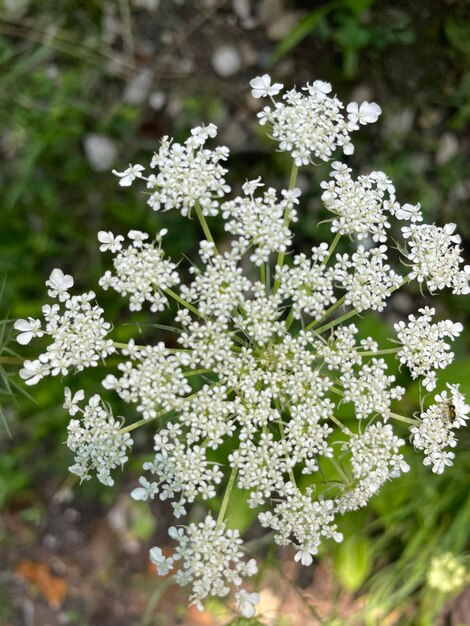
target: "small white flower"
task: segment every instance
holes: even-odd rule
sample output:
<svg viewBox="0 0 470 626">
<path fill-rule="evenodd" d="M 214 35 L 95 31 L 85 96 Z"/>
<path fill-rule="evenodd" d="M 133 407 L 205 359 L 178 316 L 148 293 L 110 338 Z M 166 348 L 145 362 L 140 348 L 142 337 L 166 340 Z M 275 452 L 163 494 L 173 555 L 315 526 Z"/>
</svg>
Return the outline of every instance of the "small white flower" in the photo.
<svg viewBox="0 0 470 626">
<path fill-rule="evenodd" d="M 122 245 L 121 242 L 124 241 L 124 236 L 120 235 L 115 236 L 111 231 L 99 231 L 97 235 L 98 241 L 102 244 L 99 249 L 103 252 L 109 250 L 114 253 L 122 249 Z"/>
<path fill-rule="evenodd" d="M 138 164 L 134 165 L 129 164 L 129 167 L 125 171 L 121 172 L 115 171 L 117 170 L 112 170 L 112 173 L 120 178 L 119 185 L 123 187 L 127 187 L 131 185 L 136 178 L 142 178 L 142 172 L 145 168 L 141 165 Z"/>
<path fill-rule="evenodd" d="M 264 75 L 256 77 L 250 81 L 250 85 L 252 89 L 251 93 L 253 97 L 257 99 L 263 97 L 270 96 L 274 96 L 280 93 L 284 85 L 279 83 L 271 84 L 271 78 L 268 74 L 264 74 Z"/>
<path fill-rule="evenodd" d="M 152 563 L 156 565 L 159 565 L 164 563 L 166 559 L 160 547 L 154 547 L 150 549 L 149 553 L 149 557 Z"/>
<path fill-rule="evenodd" d="M 247 618 L 251 618 L 255 615 L 256 611 L 256 607 L 255 605 L 259 603 L 260 597 L 258 593 L 249 593 L 243 589 L 235 593 L 236 603 L 242 615 Z"/>
<path fill-rule="evenodd" d="M 139 480 L 141 487 L 135 488 L 131 493 L 132 498 L 138 501 L 140 500 L 145 501 L 150 498 L 153 499 L 158 492 L 158 484 L 155 482 L 150 482 L 144 477 L 140 477 Z"/>
<path fill-rule="evenodd" d="M 46 282 L 46 286 L 50 287 L 48 294 L 50 297 L 54 298 L 58 297 L 59 301 L 63 302 L 69 298 L 68 290 L 74 285 L 73 276 L 64 274 L 61 269 L 55 268 Z"/>
<path fill-rule="evenodd" d="M 395 217 L 400 220 L 408 220 L 412 222 L 419 222 L 423 220 L 420 204 L 412 205 L 407 203 L 401 206 L 396 207 L 394 211 Z"/>
<path fill-rule="evenodd" d="M 40 337 L 44 334 L 41 330 L 41 321 L 32 318 L 28 318 L 28 320 L 20 319 L 16 320 L 14 326 L 15 330 L 21 331 L 17 338 L 17 342 L 22 345 L 26 345 L 30 342 L 33 337 Z"/>
<path fill-rule="evenodd" d="M 296 562 L 300 561 L 302 565 L 306 566 L 310 566 L 314 560 L 312 555 L 316 555 L 319 551 L 316 549 L 312 549 L 308 546 L 295 546 L 300 550 L 295 554 L 294 559 Z"/>
<path fill-rule="evenodd" d="M 332 90 L 332 85 L 328 82 L 323 81 L 319 80 L 317 80 L 313 82 L 313 87 L 316 91 L 318 95 L 322 95 L 325 96 L 331 92 Z"/>
<path fill-rule="evenodd" d="M 47 363 L 45 363 L 38 359 L 34 360 L 35 361 L 27 360 L 24 361 L 24 366 L 19 372 L 20 377 L 24 380 L 27 385 L 34 385 L 50 373 L 50 368 Z"/>
<path fill-rule="evenodd" d="M 347 105 L 348 119 L 354 123 L 358 122 L 364 125 L 376 122 L 381 113 L 381 109 L 378 104 L 365 101 L 359 106 L 355 101 Z"/>
<path fill-rule="evenodd" d="M 444 226 L 443 230 L 445 234 L 449 236 L 449 240 L 454 243 L 458 245 L 461 241 L 461 239 L 460 235 L 456 234 L 456 235 L 453 234 L 457 227 L 458 226 L 454 223 L 449 223 Z"/>
<path fill-rule="evenodd" d="M 65 401 L 62 407 L 67 410 L 72 417 L 81 409 L 78 407 L 78 403 L 84 399 L 85 395 L 83 390 L 79 390 L 72 396 L 71 390 L 66 386 L 64 390 Z"/>
<path fill-rule="evenodd" d="M 128 236 L 133 242 L 133 246 L 136 247 L 142 247 L 143 242 L 149 238 L 149 234 L 138 230 L 131 230 L 128 232 Z"/>
<path fill-rule="evenodd" d="M 244 194 L 248 196 L 252 196 L 255 193 L 256 189 L 264 186 L 264 183 L 260 182 L 261 180 L 261 176 L 260 176 L 256 178 L 257 179 L 246 181 L 242 186 L 242 190 Z"/>
</svg>

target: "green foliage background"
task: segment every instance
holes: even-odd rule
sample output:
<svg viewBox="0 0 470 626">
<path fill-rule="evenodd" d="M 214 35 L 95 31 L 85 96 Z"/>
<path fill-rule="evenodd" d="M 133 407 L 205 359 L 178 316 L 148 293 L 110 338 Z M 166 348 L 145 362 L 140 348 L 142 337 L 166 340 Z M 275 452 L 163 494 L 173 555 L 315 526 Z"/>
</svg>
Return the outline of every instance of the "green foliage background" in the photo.
<svg viewBox="0 0 470 626">
<path fill-rule="evenodd" d="M 120 189 L 111 173 L 93 171 L 84 153 L 83 142 L 88 133 L 106 134 L 117 146 L 116 168 L 123 169 L 129 161 L 146 162 L 162 133 L 182 138 L 193 124 L 215 120 L 222 128 L 240 115 L 253 123 L 246 149 L 238 144 L 230 161 L 232 182 L 261 174 L 273 181 L 286 178 L 289 164 L 264 141 L 247 107 L 248 79 L 266 70 L 289 85 L 319 78 L 330 81 L 346 101 L 358 85 L 380 103 L 385 114 L 375 129 L 361 131 L 358 148 L 351 162 L 358 168 L 384 169 L 394 181 L 402 202 L 421 202 L 428 221 L 457 223 L 467 250 L 470 237 L 469 123 L 470 119 L 470 14 L 467 0 L 430 0 L 423 3 L 347 0 L 285 2 L 291 9 L 303 12 L 296 24 L 277 44 L 267 40 L 259 29 L 244 34 L 257 53 L 256 60 L 230 80 L 217 76 L 210 67 L 211 45 L 218 44 L 217 23 L 224 24 L 231 3 L 221 3 L 212 12 L 196 1 L 178 5 L 163 0 L 152 27 L 156 60 L 143 59 L 153 68 L 155 86 L 178 99 L 179 107 L 176 115 L 167 107 L 155 113 L 147 103 L 131 105 L 121 97 L 140 60 L 124 56 L 122 40 L 107 45 L 101 38 L 105 2 L 54 2 L 35 0 L 11 10 L 12 2 L 0 4 L 0 226 L 0 277 L 6 277 L 1 304 L 4 319 L 38 315 L 45 296 L 44 280 L 55 266 L 73 274 L 79 288 L 93 288 L 104 270 L 95 237 L 100 228 L 124 233 L 132 227 L 151 231 L 166 225 L 170 230 L 169 252 L 172 257 L 193 252 L 200 232 L 193 222 L 180 223 L 177 215 L 151 213 L 139 191 Z M 424 582 L 430 558 L 443 549 L 462 555 L 468 549 L 470 517 L 468 490 L 470 440 L 463 432 L 455 465 L 442 477 L 434 477 L 414 458 L 410 475 L 386 487 L 367 510 L 342 520 L 342 529 L 349 539 L 335 550 L 325 548 L 325 558 L 333 559 L 343 588 L 368 594 L 370 611 L 379 606 L 382 616 L 399 609 L 397 624 L 432 624 L 446 598 L 433 602 Z M 0 402 L 12 437 L 3 423 L 0 463 L 0 505 L 6 509 L 32 493 L 43 482 L 58 486 L 65 478 L 70 457 L 63 445 L 67 420 L 61 407 L 62 381 L 46 380 L 33 390 L 34 401 L 17 393 L 16 367 L 3 364 Z M 457 362 L 447 371 L 450 382 L 461 382 L 463 390 L 470 395 L 469 329 L 470 299 L 442 295 L 438 313 L 463 321 L 467 329 L 457 348 Z M 194 72 L 179 78 L 167 71 L 168 57 L 179 52 L 161 42 L 163 30 L 178 33 L 187 23 L 197 25 L 187 36 L 188 48 L 196 60 Z M 308 206 L 298 230 L 298 245 L 323 234 L 314 224 L 322 217 L 317 186 L 326 170 L 313 171 Z M 125 303 L 101 293 L 100 301 L 117 327 L 126 320 Z M 362 320 L 363 333 L 389 337 L 388 326 L 373 316 Z M 89 484 L 81 487 L 82 496 L 110 502 L 117 493 Z M 248 530 L 253 520 L 237 499 L 232 506 L 237 525 Z M 0 356 L 12 357 L 8 323 L 0 325 Z M 445 137 L 456 139 L 459 148 L 447 160 L 436 158 Z M 131 9 L 134 38 L 145 32 L 145 16 L 141 10 Z M 418 388 L 412 384 L 404 401 L 405 410 L 414 411 L 418 402 Z M 409 308 L 424 301 L 419 293 L 410 291 Z M 136 330 L 124 325 L 118 329 L 123 341 Z M 94 372 L 83 385 L 94 386 L 99 378 Z M 132 320 L 144 325 L 150 321 L 143 313 Z M 31 498 L 32 509 L 46 505 Z M 112 70 L 113 56 L 122 59 Z M 235 24 L 231 38 L 239 36 Z M 396 373 L 407 384 L 406 374 Z"/>
</svg>

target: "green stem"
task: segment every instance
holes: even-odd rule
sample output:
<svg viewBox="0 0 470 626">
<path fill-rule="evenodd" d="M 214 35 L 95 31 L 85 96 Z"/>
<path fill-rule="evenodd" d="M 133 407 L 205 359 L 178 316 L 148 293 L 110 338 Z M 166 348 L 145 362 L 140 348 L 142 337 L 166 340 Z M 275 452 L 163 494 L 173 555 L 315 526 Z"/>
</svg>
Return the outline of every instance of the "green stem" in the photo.
<svg viewBox="0 0 470 626">
<path fill-rule="evenodd" d="M 406 417 L 396 413 L 390 412 L 389 415 L 392 418 L 398 421 L 414 425 L 420 424 L 419 420 L 414 419 Z"/>
<path fill-rule="evenodd" d="M 334 457 L 330 457 L 329 459 L 332 464 L 343 479 L 347 485 L 350 481 L 350 478 L 341 467 Z"/>
<path fill-rule="evenodd" d="M 260 267 L 260 280 L 265 286 L 267 292 L 266 277 L 266 270 L 265 263 L 263 262 Z"/>
<path fill-rule="evenodd" d="M 295 475 L 294 475 L 292 467 L 288 467 L 288 472 L 290 480 L 295 487 L 297 486 L 296 484 Z M 284 430 L 283 426 L 282 419 L 278 421 L 280 433 L 283 441 L 285 438 Z"/>
<path fill-rule="evenodd" d="M 217 520 L 216 525 L 219 529 L 223 522 L 230 497 L 236 478 L 238 468 L 234 467 L 231 472 L 225 493 L 223 499 Z"/>
<path fill-rule="evenodd" d="M 113 347 L 117 348 L 118 349 L 128 349 L 128 344 L 126 343 L 114 342 L 113 340 Z M 145 347 L 146 346 L 138 345 L 133 346 L 138 349 L 144 349 Z"/>
<path fill-rule="evenodd" d="M 24 361 L 25 360 L 21 357 L 13 357 L 15 356 L 10 357 L 6 357 L 0 356 L 0 365 L 6 364 L 10 365 L 23 365 Z"/>
<path fill-rule="evenodd" d="M 279 430 L 281 437 L 282 440 L 286 439 L 285 438 L 284 426 L 282 421 L 282 417 L 280 417 L 280 418 L 277 422 L 279 426 Z M 289 467 L 288 471 L 290 479 L 293 485 L 296 486 L 296 482 L 292 467 Z M 282 411 L 281 406 L 279 399 L 275 399 L 274 403 L 281 416 Z"/>
<path fill-rule="evenodd" d="M 334 423 L 340 428 L 342 432 L 349 432 L 348 430 L 340 420 L 333 415 L 329 418 Z"/>
<path fill-rule="evenodd" d="M 339 241 L 341 237 L 341 233 L 336 233 L 335 237 L 328 250 L 328 254 L 327 255 L 323 261 L 323 264 L 326 265 L 329 261 L 333 253 L 336 248 Z"/>
<path fill-rule="evenodd" d="M 171 412 L 172 411 L 162 411 L 157 413 L 154 417 L 144 418 L 125 427 L 121 428 L 119 432 L 122 434 L 130 432 L 143 425 L 161 417 Z"/>
<path fill-rule="evenodd" d="M 127 426 L 120 429 L 120 433 L 123 434 L 131 431 L 145 424 L 155 420 L 171 413 L 173 409 L 168 410 L 164 410 L 159 412 L 153 417 L 148 418 L 144 418 Z M 184 398 L 184 401 L 193 400 L 201 391 L 200 389 L 192 394 Z M 220 383 L 216 382 L 208 387 L 210 388 L 214 387 Z"/>
<path fill-rule="evenodd" d="M 329 390 L 333 392 L 342 397 L 344 396 L 344 392 L 337 388 L 333 386 L 332 386 L 328 388 L 330 389 Z"/>
<path fill-rule="evenodd" d="M 191 377 L 208 373 L 212 373 L 212 369 L 205 369 L 201 369 L 189 370 L 185 372 L 183 372 L 183 374 L 186 378 Z"/>
<path fill-rule="evenodd" d="M 286 329 L 289 329 L 292 324 L 294 320 L 294 317 L 293 308 L 291 308 L 285 322 L 286 326 Z"/>
<path fill-rule="evenodd" d="M 199 203 L 197 201 L 195 204 L 195 210 L 200 223 L 207 240 L 213 244 L 215 252 L 218 254 L 218 250 L 216 246 L 215 242 L 212 236 L 211 232 L 204 215 L 203 216 L 202 210 Z"/>
<path fill-rule="evenodd" d="M 324 325 L 319 328 L 315 329 L 315 332 L 319 334 L 328 330 L 354 316 L 359 313 L 354 309 L 353 310 L 339 317 Z"/>
<path fill-rule="evenodd" d="M 313 328 L 318 324 L 324 321 L 327 317 L 344 303 L 346 296 L 344 295 L 326 310 L 322 317 L 319 320 L 315 320 L 308 324 L 304 331 L 307 331 Z"/>
<path fill-rule="evenodd" d="M 298 172 L 298 166 L 294 163 L 292 166 L 289 183 L 288 189 L 290 190 L 294 189 L 296 183 Z M 285 256 L 285 252 L 279 252 L 276 263 L 276 267 L 282 268 L 284 262 Z M 284 215 L 284 227 L 288 227 L 290 220 L 290 211 L 286 208 Z M 277 278 L 274 284 L 273 293 L 276 293 L 279 287 L 281 279 Z"/>
<path fill-rule="evenodd" d="M 176 301 L 199 317 L 204 319 L 204 317 L 197 308 L 185 300 L 175 292 L 168 288 L 164 290 L 166 294 L 173 298 Z"/>
<path fill-rule="evenodd" d="M 358 352 L 359 357 L 360 356 L 378 356 L 388 354 L 393 354 L 399 352 L 401 349 L 401 347 L 396 347 L 398 348 L 383 349 L 375 351 L 370 351 Z"/>
</svg>

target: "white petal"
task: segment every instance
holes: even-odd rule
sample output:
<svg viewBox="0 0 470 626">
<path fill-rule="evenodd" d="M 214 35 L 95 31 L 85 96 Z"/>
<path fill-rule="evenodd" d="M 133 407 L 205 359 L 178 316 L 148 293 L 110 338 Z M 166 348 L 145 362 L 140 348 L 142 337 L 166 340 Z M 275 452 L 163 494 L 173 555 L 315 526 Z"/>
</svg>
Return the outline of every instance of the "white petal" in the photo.
<svg viewBox="0 0 470 626">
<path fill-rule="evenodd" d="M 135 488 L 130 494 L 133 499 L 139 501 L 144 501 L 148 499 L 148 490 L 144 488 L 140 487 L 139 488 Z"/>
<path fill-rule="evenodd" d="M 31 340 L 34 336 L 34 333 L 30 332 L 26 332 L 19 334 L 16 339 L 19 344 L 24 345 L 28 345 Z"/>
<path fill-rule="evenodd" d="M 110 242 L 112 240 L 113 236 L 111 232 L 109 231 L 100 231 L 97 233 L 97 237 L 98 241 L 105 244 Z"/>
<path fill-rule="evenodd" d="M 359 121 L 363 124 L 373 123 L 376 122 L 382 111 L 379 105 L 375 103 L 363 102 L 359 109 Z"/>
<path fill-rule="evenodd" d="M 31 331 L 31 325 L 29 321 L 24 319 L 19 319 L 15 321 L 14 325 L 14 329 L 25 332 L 27 332 Z"/>
</svg>

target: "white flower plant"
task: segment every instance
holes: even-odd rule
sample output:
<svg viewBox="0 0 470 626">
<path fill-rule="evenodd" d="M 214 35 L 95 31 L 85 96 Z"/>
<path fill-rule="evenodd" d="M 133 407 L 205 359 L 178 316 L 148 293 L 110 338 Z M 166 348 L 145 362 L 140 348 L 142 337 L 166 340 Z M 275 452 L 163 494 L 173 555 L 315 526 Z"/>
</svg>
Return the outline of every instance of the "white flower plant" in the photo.
<svg viewBox="0 0 470 626">
<path fill-rule="evenodd" d="M 470 265 L 464 266 L 454 223 L 442 227 L 424 224 L 420 205 L 399 204 L 391 180 L 380 170 L 356 177 L 345 163 L 333 159 L 329 179 L 321 183 L 323 204 L 331 214 L 332 241 L 316 244 L 309 255 L 291 253 L 293 229 L 302 200 L 296 181 L 299 168 L 332 160 L 336 153 L 353 154 L 351 134 L 365 124 L 376 122 L 382 110 L 374 103 L 344 105 L 331 92 L 331 84 L 320 81 L 281 94 L 283 87 L 266 75 L 251 80 L 252 96 L 270 101 L 257 116 L 281 150 L 292 155 L 292 171 L 287 189 L 266 188 L 260 177 L 244 183 L 240 197 L 232 197 L 225 179 L 228 148 L 205 145 L 218 134 L 214 124 L 194 128 L 183 145 L 164 137 L 150 164 L 150 173 L 138 163 L 117 174 L 121 187 L 144 181 L 151 210 L 179 210 L 183 218 L 197 218 L 203 231 L 198 261 L 189 266 L 191 282 L 182 285 L 178 263 L 166 257 L 163 246 L 166 230 L 153 235 L 132 229 L 125 237 L 105 230 L 97 233 L 101 251 L 113 254 L 113 266 L 100 280 L 100 286 L 128 298 L 131 312 L 147 307 L 155 314 L 172 305 L 177 346 L 122 344 L 111 340 L 112 325 L 105 321 L 94 292 L 71 296 L 72 277 L 55 268 L 46 284 L 55 303 L 43 307 L 44 320 L 17 320 L 19 344 L 47 334 L 52 341 L 37 359 L 25 362 L 20 374 L 27 384 L 35 384 L 46 376 L 68 375 L 121 356 L 123 361 L 102 382 L 104 389 L 115 393 L 141 417 L 129 423 L 113 416 L 110 405 L 97 394 L 86 400 L 84 391 L 65 388 L 65 407 L 71 415 L 67 443 L 76 458 L 70 470 L 85 480 L 94 472 L 102 484 L 113 485 L 112 470 L 125 464 L 133 443 L 130 432 L 141 427 L 154 435 L 154 460 L 144 463 L 140 485 L 130 494 L 137 500 L 170 499 L 178 524 L 168 530 L 175 547 L 171 557 L 152 547 L 150 557 L 161 576 L 173 572 L 177 583 L 190 586 L 190 601 L 202 610 L 207 596 L 226 596 L 233 589 L 236 608 L 247 617 L 254 616 L 259 595 L 241 585 L 258 570 L 254 559 L 247 557 L 239 531 L 230 528 L 226 510 L 234 485 L 246 493 L 248 506 L 256 509 L 261 526 L 274 532 L 274 542 L 295 547 L 295 560 L 309 567 L 323 539 L 343 540 L 336 523 L 340 515 L 364 507 L 385 482 L 410 470 L 401 451 L 406 442 L 393 431 L 396 420 L 410 428 L 409 440 L 436 474 L 453 463 L 456 430 L 465 425 L 470 409 L 455 383 L 410 417 L 394 411 L 405 390 L 397 385 L 383 357 L 392 354 L 429 393 L 437 387 L 436 372 L 453 362 L 450 342 L 462 332 L 462 324 L 435 318 L 435 310 L 426 306 L 395 325 L 396 337 L 392 346 L 380 347 L 372 336 L 359 340 L 354 318 L 369 310 L 382 312 L 391 294 L 412 279 L 432 294 L 447 287 L 455 294 L 469 294 Z M 185 524 L 183 519 L 194 500 L 205 501 L 221 495 L 219 516 Z M 402 274 L 388 263 L 389 230 L 394 220 L 401 227 Z M 209 218 L 220 215 L 231 238 L 229 249 L 219 249 L 211 234 Z M 355 246 L 353 254 L 335 253 L 340 237 L 350 238 Z M 222 445 L 230 450 L 224 463 L 210 461 L 210 454 Z M 352 416 L 346 424 L 338 416 L 338 406 L 348 407 Z"/>
</svg>

